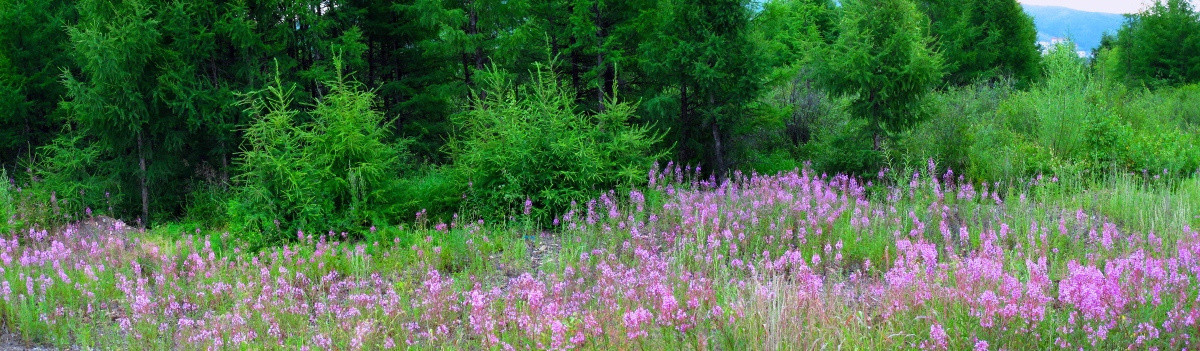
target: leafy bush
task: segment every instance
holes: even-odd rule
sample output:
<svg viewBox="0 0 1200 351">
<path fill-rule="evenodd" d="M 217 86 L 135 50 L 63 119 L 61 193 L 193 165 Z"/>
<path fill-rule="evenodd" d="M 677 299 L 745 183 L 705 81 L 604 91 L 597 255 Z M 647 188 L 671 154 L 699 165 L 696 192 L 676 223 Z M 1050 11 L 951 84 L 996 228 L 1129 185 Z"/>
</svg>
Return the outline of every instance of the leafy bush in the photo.
<svg viewBox="0 0 1200 351">
<path fill-rule="evenodd" d="M 1053 48 L 1044 61 L 1047 69 L 1047 76 L 1042 84 L 1025 93 L 1023 97 L 1009 102 L 1031 109 L 1035 130 L 1033 132 L 1037 142 L 1054 150 L 1056 154 L 1073 159 L 1084 159 L 1086 154 L 1085 135 L 1082 130 L 1083 122 L 1090 120 L 1098 107 L 1087 99 L 1089 91 L 1096 88 L 1084 62 L 1076 56 L 1073 44 L 1061 44 Z"/>
<path fill-rule="evenodd" d="M 186 221 L 197 223 L 202 225 L 206 228 L 220 228 L 228 224 L 229 220 L 227 210 L 227 200 L 231 194 L 231 189 L 220 184 L 213 184 L 203 183 L 200 187 L 192 189 L 188 194 L 187 199 L 187 204 L 185 208 Z"/>
<path fill-rule="evenodd" d="M 1086 160 L 1098 168 L 1119 168 L 1118 162 L 1126 157 L 1121 147 L 1123 143 L 1127 143 L 1130 139 L 1128 126 L 1120 121 L 1116 115 L 1110 111 L 1101 110 L 1094 113 L 1082 122 L 1082 129 L 1087 156 Z"/>
<path fill-rule="evenodd" d="M 248 99 L 249 110 L 256 120 L 246 129 L 246 146 L 237 163 L 241 173 L 235 179 L 239 187 L 228 206 L 232 229 L 254 246 L 277 243 L 292 237 L 294 230 L 300 228 L 319 230 L 354 230 L 395 217 L 401 203 L 390 194 L 397 194 L 398 180 L 406 156 L 404 145 L 385 142 L 388 133 L 382 114 L 374 110 L 374 94 L 348 82 L 339 74 L 337 79 L 329 84 L 330 92 L 309 112 L 293 109 L 292 91 L 278 80 L 260 96 Z"/>
<path fill-rule="evenodd" d="M 537 210 L 536 216 L 545 216 L 568 208 L 572 202 L 588 199 L 610 189 L 633 185 L 646 179 L 646 171 L 664 152 L 654 150 L 661 137 L 652 133 L 650 127 L 630 125 L 635 108 L 631 103 L 618 103 L 615 96 L 608 100 L 601 111 L 594 114 L 580 113 L 575 101 L 576 93 L 561 83 L 550 69 L 538 65 L 531 74 L 533 78 L 527 85 L 515 86 L 504 74 L 493 72 L 482 78 L 483 89 L 472 101 L 473 109 L 454 117 L 458 132 L 449 145 L 454 162 L 454 177 L 468 181 L 468 205 L 484 217 L 505 217 L 525 212 L 526 200 Z"/>
<path fill-rule="evenodd" d="M 953 87 L 944 92 L 929 95 L 923 105 L 921 113 L 925 115 L 924 121 L 902 135 L 898 142 L 898 148 L 904 156 L 906 167 L 921 169 L 929 158 L 937 161 L 939 165 L 961 172 L 965 171 L 971 161 L 971 146 L 981 137 L 974 134 L 983 131 L 979 128 L 985 124 L 994 124 L 999 105 L 1012 94 L 1015 82 L 1010 80 L 1002 80 L 977 83 L 966 87 Z"/>
<path fill-rule="evenodd" d="M 1200 134 L 1196 133 L 1200 115 L 1200 88 L 1194 85 L 1154 90 L 1127 87 L 1110 75 L 1094 72 L 1076 55 L 1073 46 L 1065 44 L 1054 48 L 1045 61 L 1046 77 L 1027 90 L 1015 90 L 1011 81 L 992 81 L 928 94 L 915 114 L 922 115 L 922 120 L 879 153 L 872 153 L 864 132 L 854 121 L 838 114 L 843 111 L 835 106 L 813 124 L 814 140 L 802 147 L 803 155 L 813 161 L 813 168 L 820 171 L 866 174 L 884 163 L 893 168 L 920 168 L 929 159 L 978 181 L 1006 181 L 1043 174 L 1102 176 L 1118 173 L 1190 174 L 1200 167 Z M 769 152 L 760 152 L 761 162 L 778 163 L 778 157 Z"/>
<path fill-rule="evenodd" d="M 463 199 L 469 180 L 458 178 L 457 169 L 452 166 L 431 166 L 402 180 L 401 190 L 401 198 L 405 200 L 400 211 L 401 216 L 412 216 L 424 210 L 430 220 L 449 222 L 451 215 L 457 213 L 461 208 Z"/>
<path fill-rule="evenodd" d="M 17 221 L 17 200 L 15 182 L 12 178 L 9 178 L 6 171 L 0 167 L 0 234 L 8 234 L 20 227 Z"/>
<path fill-rule="evenodd" d="M 847 111 L 844 98 L 834 111 L 820 118 L 816 124 L 814 140 L 803 147 L 801 152 L 811 161 L 814 170 L 829 173 L 846 173 L 858 175 L 869 175 L 883 167 L 885 159 L 882 152 L 875 150 L 873 136 L 867 120 L 851 117 Z"/>
<path fill-rule="evenodd" d="M 1040 173 L 1050 173 L 1058 168 L 1059 162 L 1048 148 L 1013 131 L 996 124 L 980 124 L 971 129 L 972 141 L 967 151 L 968 162 L 963 172 L 971 179 L 987 181 L 1010 180 Z"/>
<path fill-rule="evenodd" d="M 1179 88 L 1173 92 L 1170 106 L 1173 108 L 1172 115 L 1177 116 L 1180 121 L 1194 128 L 1200 126 L 1200 84 L 1192 84 Z"/>
<path fill-rule="evenodd" d="M 122 203 L 123 194 L 120 180 L 115 173 L 100 171 L 105 167 L 112 167 L 112 161 L 103 157 L 103 150 L 101 146 L 73 130 L 68 130 L 58 136 L 49 144 L 39 149 L 39 157 L 31 166 L 33 173 L 22 200 L 24 204 L 21 215 L 27 219 L 29 225 L 48 227 L 62 224 L 75 220 L 91 211 L 104 211 L 110 215 L 114 215 L 113 205 Z"/>
</svg>

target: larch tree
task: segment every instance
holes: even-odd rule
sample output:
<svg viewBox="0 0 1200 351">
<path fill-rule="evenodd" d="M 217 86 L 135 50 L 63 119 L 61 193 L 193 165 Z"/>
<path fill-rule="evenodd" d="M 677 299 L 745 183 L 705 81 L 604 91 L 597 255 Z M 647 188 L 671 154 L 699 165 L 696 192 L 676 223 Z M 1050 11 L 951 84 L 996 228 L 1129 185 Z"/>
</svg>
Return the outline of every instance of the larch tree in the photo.
<svg viewBox="0 0 1200 351">
<path fill-rule="evenodd" d="M 919 6 L 931 20 L 931 31 L 945 60 L 947 72 L 946 81 L 951 84 L 963 85 L 980 80 L 989 80 L 1006 77 L 1027 83 L 1040 74 L 1039 61 L 1041 54 L 1036 42 L 1036 31 L 1032 18 L 1026 14 L 1020 4 L 1014 0 L 973 0 L 967 1 L 923 0 Z"/>
<path fill-rule="evenodd" d="M 1120 48 L 1119 65 L 1131 83 L 1155 87 L 1200 82 L 1200 17 L 1191 3 L 1185 0 L 1167 0 L 1166 2 L 1157 1 L 1145 11 L 1131 16 L 1118 33 L 1117 44 Z"/>
<path fill-rule="evenodd" d="M 819 63 L 822 79 L 827 87 L 835 92 L 852 97 L 851 113 L 870 122 L 868 127 L 873 136 L 875 149 L 879 150 L 884 137 L 910 126 L 917 118 L 913 108 L 923 95 L 931 89 L 943 75 L 943 62 L 941 56 L 932 48 L 933 42 L 928 33 L 928 18 L 920 12 L 910 0 L 851 0 L 843 2 L 844 13 L 839 24 L 839 34 L 837 40 L 827 48 Z"/>
<path fill-rule="evenodd" d="M 163 119 L 155 118 L 160 111 L 152 101 L 159 69 L 155 64 L 162 36 L 148 6 L 136 1 L 113 3 L 106 1 L 83 1 L 79 3 L 80 23 L 70 28 L 73 55 L 77 61 L 81 71 L 80 75 L 69 74 L 64 78 L 67 89 L 66 107 L 71 114 L 71 119 L 77 126 L 76 131 L 84 134 L 110 152 L 105 157 L 110 170 L 122 181 L 122 185 L 131 183 L 140 195 L 140 222 L 144 225 L 149 221 L 151 176 L 149 168 L 153 166 L 154 152 L 159 143 L 153 139 L 155 128 Z"/>
<path fill-rule="evenodd" d="M 750 10 L 745 0 L 714 0 L 696 1 L 666 0 L 659 3 L 654 24 L 654 37 L 642 43 L 640 50 L 642 67 L 649 82 L 657 88 L 646 104 L 661 126 L 669 129 L 668 141 L 676 142 L 678 160 L 685 162 L 698 162 L 720 178 L 730 166 L 727 156 L 735 126 L 745 121 L 751 102 L 756 99 L 762 86 L 762 67 L 759 53 L 749 36 Z"/>
<path fill-rule="evenodd" d="M 37 148 L 48 143 L 59 131 L 63 116 L 56 107 L 66 92 L 59 78 L 65 69 L 74 69 L 68 49 L 70 42 L 66 28 L 78 19 L 73 2 L 28 0 L 0 0 L 0 49 L 0 83 L 0 167 L 16 167 L 20 160 L 34 161 L 30 157 Z"/>
</svg>

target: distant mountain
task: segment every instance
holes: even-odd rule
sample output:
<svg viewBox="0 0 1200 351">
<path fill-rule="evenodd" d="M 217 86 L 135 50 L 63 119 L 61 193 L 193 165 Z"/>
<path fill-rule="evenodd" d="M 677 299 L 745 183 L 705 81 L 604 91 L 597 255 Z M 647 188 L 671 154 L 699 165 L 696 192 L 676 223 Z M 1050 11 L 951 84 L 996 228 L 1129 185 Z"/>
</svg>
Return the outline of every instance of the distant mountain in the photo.
<svg viewBox="0 0 1200 351">
<path fill-rule="evenodd" d="M 1039 42 L 1049 42 L 1054 38 L 1070 38 L 1078 45 L 1079 50 L 1090 51 L 1099 45 L 1103 34 L 1107 32 L 1115 34 L 1125 20 L 1124 15 L 1081 11 L 1062 7 L 1027 5 L 1023 5 L 1026 12 L 1033 17 L 1037 29 Z"/>
</svg>

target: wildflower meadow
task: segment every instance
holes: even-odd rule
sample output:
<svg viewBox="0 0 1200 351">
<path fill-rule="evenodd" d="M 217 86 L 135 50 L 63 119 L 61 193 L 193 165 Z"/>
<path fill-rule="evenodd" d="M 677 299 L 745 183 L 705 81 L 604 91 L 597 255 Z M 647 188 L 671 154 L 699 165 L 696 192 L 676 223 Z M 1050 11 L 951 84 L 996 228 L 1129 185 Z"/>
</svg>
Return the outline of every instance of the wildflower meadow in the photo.
<svg viewBox="0 0 1200 351">
<path fill-rule="evenodd" d="M 1195 228 L 1200 182 L 1125 175 L 1098 189 L 1080 182 L 1040 176 L 1017 184 L 973 184 L 930 163 L 930 169 L 912 173 L 886 170 L 868 179 L 800 170 L 772 175 L 738 174 L 721 181 L 673 164 L 650 172 L 646 188 L 608 192 L 554 219 L 549 229 L 519 218 L 502 225 L 461 217 L 438 223 L 419 213 L 413 225 L 372 229 L 365 239 L 349 240 L 344 233 L 297 231 L 293 244 L 252 252 L 225 233 L 182 229 L 179 233 L 145 232 L 114 220 L 81 221 L 68 227 L 7 234 L 0 242 L 0 310 L 5 326 L 32 344 L 84 349 L 579 349 L 1067 349 L 1192 349 L 1200 315 L 1200 234 Z"/>
<path fill-rule="evenodd" d="M 1200 230 L 1200 1 L 939 0 L 0 0 L 0 350 L 149 350 L 1200 350 Z"/>
</svg>

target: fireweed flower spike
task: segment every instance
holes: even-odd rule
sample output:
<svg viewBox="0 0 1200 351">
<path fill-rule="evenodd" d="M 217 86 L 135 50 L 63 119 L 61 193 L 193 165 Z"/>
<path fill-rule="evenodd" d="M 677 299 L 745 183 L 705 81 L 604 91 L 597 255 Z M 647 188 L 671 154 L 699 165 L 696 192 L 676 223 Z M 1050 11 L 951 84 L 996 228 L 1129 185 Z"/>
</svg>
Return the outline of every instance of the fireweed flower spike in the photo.
<svg viewBox="0 0 1200 351">
<path fill-rule="evenodd" d="M 646 174 L 656 185 L 623 193 L 609 192 L 554 216 L 555 231 L 532 250 L 519 234 L 466 217 L 432 225 L 426 210 L 415 213 L 416 225 L 396 229 L 406 235 L 379 242 L 355 242 L 337 230 L 321 236 L 297 230 L 293 244 L 251 252 L 228 235 L 187 234 L 174 242 L 131 231 L 120 222 L 92 237 L 78 223 L 59 230 L 31 229 L 0 236 L 0 310 L 13 329 L 61 336 L 67 345 L 85 342 L 80 330 L 99 328 L 106 344 L 145 349 L 392 349 L 656 349 L 678 347 L 681 340 L 703 345 L 744 342 L 771 348 L 816 348 L 835 343 L 847 348 L 930 349 L 1191 349 L 1200 316 L 1197 274 L 1200 270 L 1200 234 L 1186 226 L 1156 228 L 1152 234 L 1088 208 L 1042 206 L 1035 192 L 1016 202 L 1023 195 L 996 184 L 984 184 L 981 192 L 949 171 L 935 178 L 936 166 L 895 185 L 881 171 L 874 189 L 855 177 L 817 175 L 806 169 L 772 175 L 735 174 L 723 182 L 698 179 L 694 169 L 671 164 Z M 532 214 L 532 200 L 526 199 L 523 213 Z"/>
</svg>

